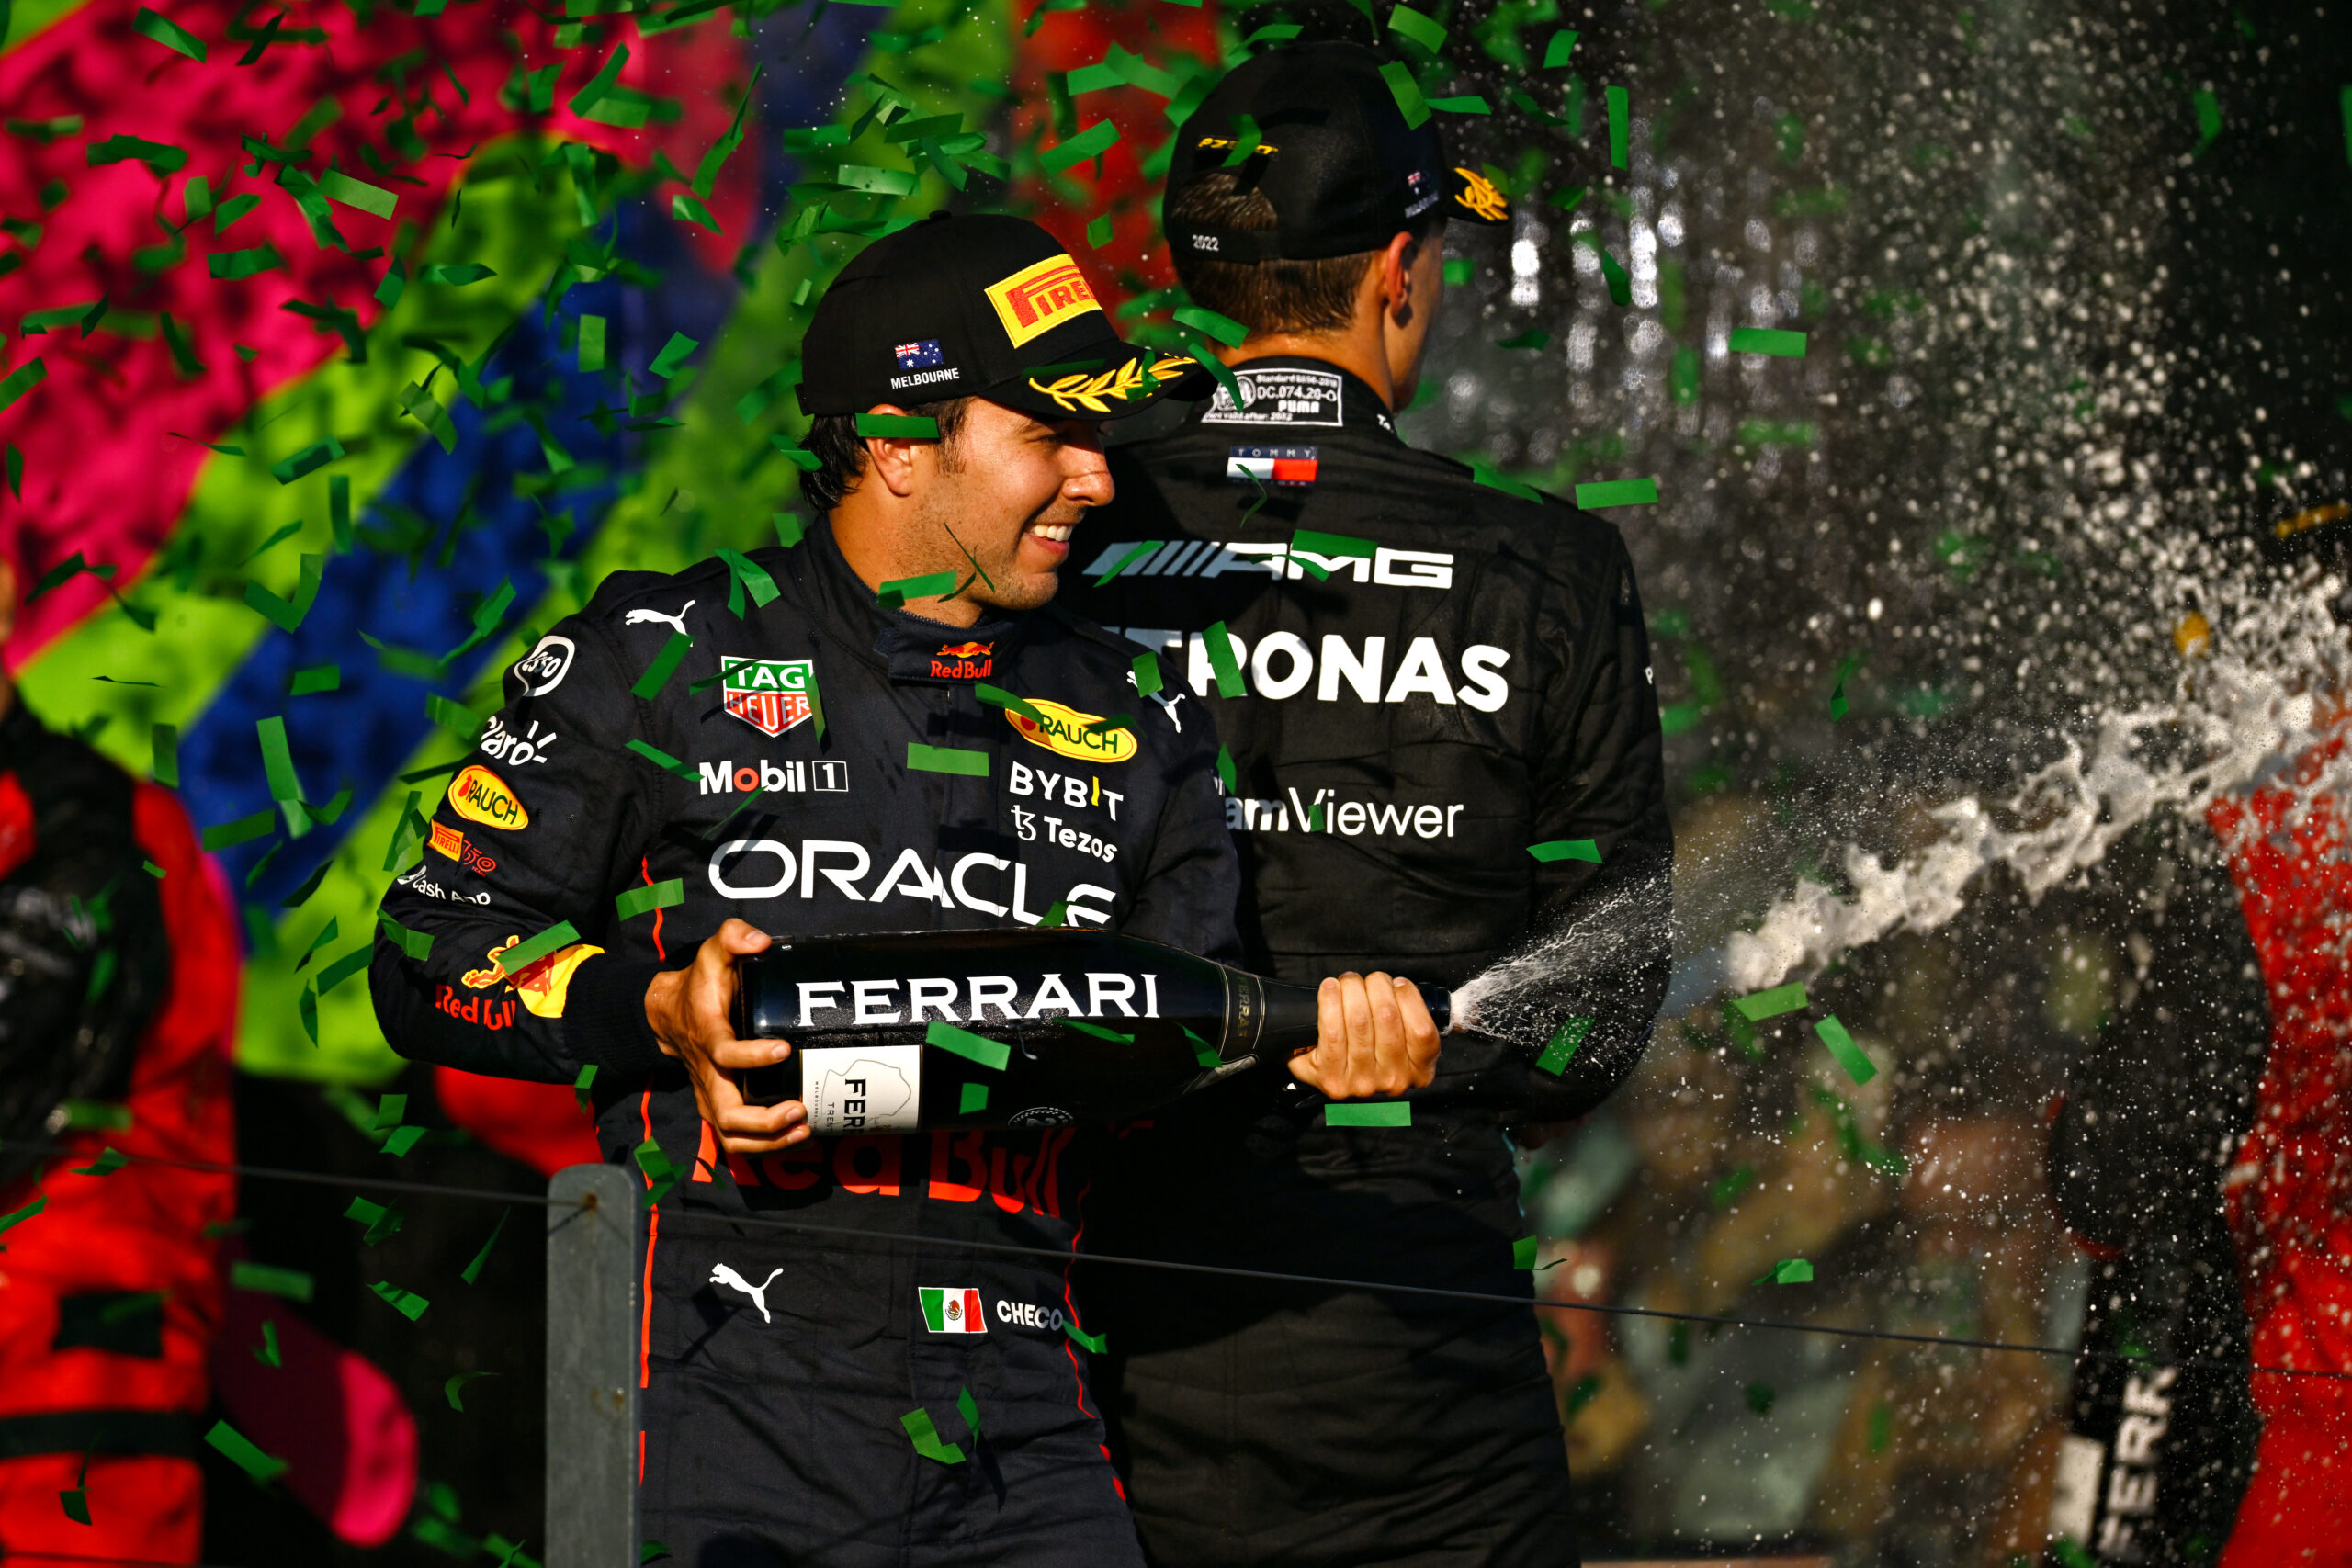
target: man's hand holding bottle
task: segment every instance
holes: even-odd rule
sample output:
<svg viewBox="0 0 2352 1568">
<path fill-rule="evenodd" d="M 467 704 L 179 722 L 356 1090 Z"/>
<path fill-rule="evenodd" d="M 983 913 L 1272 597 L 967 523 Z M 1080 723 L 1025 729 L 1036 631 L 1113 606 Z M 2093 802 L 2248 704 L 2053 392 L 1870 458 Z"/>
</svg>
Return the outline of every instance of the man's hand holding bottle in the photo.
<svg viewBox="0 0 2352 1568">
<path fill-rule="evenodd" d="M 740 919 L 730 919 L 701 945 L 691 966 L 658 975 L 645 996 L 646 1017 L 663 1052 L 682 1061 L 692 1080 L 700 1113 L 730 1153 L 757 1154 L 776 1151 L 813 1135 L 800 1100 L 760 1106 L 747 1101 L 735 1075 L 785 1061 L 793 1050 L 785 1041 L 738 1039 L 734 1027 L 737 958 L 765 952 L 772 939 Z M 1440 1049 L 1440 1031 L 1419 990 L 1408 981 L 1376 973 L 1366 976 L 1352 972 L 1322 980 L 1317 994 L 1317 1043 L 1288 1062 L 1293 1077 L 1333 1100 L 1393 1097 L 1431 1082 Z"/>
</svg>

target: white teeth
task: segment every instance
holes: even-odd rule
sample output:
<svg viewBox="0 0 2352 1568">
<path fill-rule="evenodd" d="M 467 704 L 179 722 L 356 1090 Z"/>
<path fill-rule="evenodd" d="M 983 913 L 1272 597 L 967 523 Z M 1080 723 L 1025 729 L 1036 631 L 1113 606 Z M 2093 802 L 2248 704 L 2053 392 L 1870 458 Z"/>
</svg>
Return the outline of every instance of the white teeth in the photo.
<svg viewBox="0 0 2352 1568">
<path fill-rule="evenodd" d="M 1057 542 L 1067 542 L 1074 530 L 1074 525 L 1046 525 L 1042 524 L 1033 525 L 1033 531 L 1043 538 Z"/>
</svg>

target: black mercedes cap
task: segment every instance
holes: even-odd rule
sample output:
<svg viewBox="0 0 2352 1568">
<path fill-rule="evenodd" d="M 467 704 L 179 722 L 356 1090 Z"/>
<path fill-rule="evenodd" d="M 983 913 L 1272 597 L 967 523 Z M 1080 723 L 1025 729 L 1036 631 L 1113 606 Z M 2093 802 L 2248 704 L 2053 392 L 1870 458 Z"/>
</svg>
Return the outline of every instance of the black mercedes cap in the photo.
<svg viewBox="0 0 2352 1568">
<path fill-rule="evenodd" d="M 1315 260 L 1381 249 L 1411 220 L 1442 202 L 1447 218 L 1498 225 L 1511 218 L 1508 198 L 1481 173 L 1451 165 L 1433 119 L 1410 128 L 1382 73 L 1383 56 L 1357 43 L 1320 42 L 1273 49 L 1237 67 L 1213 89 L 1179 130 L 1167 180 L 1165 212 L 1172 213 L 1182 187 L 1206 172 L 1229 165 L 1271 199 L 1279 221 L 1270 232 L 1208 229 L 1168 219 L 1163 227 L 1177 255 L 1248 263 L 1272 259 Z M 1236 160 L 1235 131 L 1244 117 L 1257 128 L 1257 146 Z"/>
<path fill-rule="evenodd" d="M 811 416 L 857 413 L 885 402 L 902 406 L 975 395 L 1044 418 L 1110 419 L 1137 412 L 1165 394 L 1201 397 L 1214 385 L 1191 355 L 1137 348 L 1120 340 L 1075 262 L 1044 228 L 1008 215 L 939 215 L 874 242 L 843 269 L 820 301 L 803 342 L 802 410 Z"/>
</svg>

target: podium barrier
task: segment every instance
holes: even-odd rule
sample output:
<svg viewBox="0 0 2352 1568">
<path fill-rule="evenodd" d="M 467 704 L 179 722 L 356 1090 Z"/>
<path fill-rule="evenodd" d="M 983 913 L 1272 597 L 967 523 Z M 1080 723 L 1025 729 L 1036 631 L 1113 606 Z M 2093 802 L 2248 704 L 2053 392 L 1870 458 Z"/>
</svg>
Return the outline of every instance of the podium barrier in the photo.
<svg viewBox="0 0 2352 1568">
<path fill-rule="evenodd" d="M 565 1168 L 549 1179 L 548 1209 L 545 1496 L 546 1568 L 638 1568 L 639 1550 L 638 1509 L 639 1381 L 637 1365 L 639 1288 L 635 1173 L 617 1166 L 584 1164 Z"/>
</svg>

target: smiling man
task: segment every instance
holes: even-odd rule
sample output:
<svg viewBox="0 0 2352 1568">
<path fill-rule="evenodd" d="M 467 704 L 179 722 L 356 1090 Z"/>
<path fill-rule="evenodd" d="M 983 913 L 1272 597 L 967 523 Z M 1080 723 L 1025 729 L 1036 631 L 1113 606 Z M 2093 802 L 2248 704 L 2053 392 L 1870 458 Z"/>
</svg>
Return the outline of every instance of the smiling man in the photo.
<svg viewBox="0 0 2352 1568">
<path fill-rule="evenodd" d="M 1136 649 L 1050 605 L 1074 527 L 1112 493 L 1097 423 L 1148 403 L 1193 365 L 1122 344 L 1069 259 L 1041 228 L 1005 217 L 933 220 L 876 243 L 842 272 L 808 331 L 801 403 L 814 420 L 805 493 L 829 515 L 801 544 L 667 576 L 618 573 L 508 671 L 504 709 L 437 809 L 418 863 L 387 895 L 385 913 L 434 943 L 424 957 L 383 946 L 371 976 L 384 1032 L 402 1054 L 487 1074 L 591 1084 L 605 1156 L 663 1185 L 647 1221 L 641 1466 L 643 1533 L 697 1565 L 1139 1562 L 1089 1387 L 1063 1272 L 1089 1185 L 1072 1126 L 911 1134 L 914 1095 L 857 1135 L 812 1138 L 803 1105 L 747 1106 L 729 1075 L 787 1056 L 787 1042 L 736 1040 L 728 1022 L 735 958 L 797 937 L 1060 923 L 1108 929 L 1223 958 L 1234 955 L 1238 872 L 1213 774 L 1216 740 L 1131 700 Z M 1328 1091 L 1390 1094 L 1430 1080 L 1438 1042 L 1417 992 L 1376 974 L 1326 984 L 1326 1041 L 1292 1071 Z M 757 1224 L 788 1215 L 831 1235 Z"/>
</svg>

